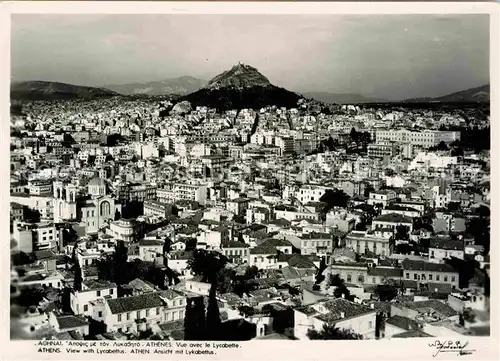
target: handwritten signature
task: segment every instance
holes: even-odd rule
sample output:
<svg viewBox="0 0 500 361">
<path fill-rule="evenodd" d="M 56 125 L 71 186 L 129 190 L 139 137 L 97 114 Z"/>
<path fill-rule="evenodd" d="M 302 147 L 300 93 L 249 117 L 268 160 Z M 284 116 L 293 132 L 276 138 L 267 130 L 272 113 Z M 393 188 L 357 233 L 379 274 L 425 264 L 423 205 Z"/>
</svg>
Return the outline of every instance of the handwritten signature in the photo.
<svg viewBox="0 0 500 361">
<path fill-rule="evenodd" d="M 460 356 L 472 354 L 475 350 L 468 349 L 469 342 L 467 341 L 463 343 L 460 341 L 442 341 L 436 340 L 436 341 L 429 343 L 429 347 L 435 348 L 436 352 L 432 355 L 435 357 L 441 353 L 455 353 Z"/>
</svg>

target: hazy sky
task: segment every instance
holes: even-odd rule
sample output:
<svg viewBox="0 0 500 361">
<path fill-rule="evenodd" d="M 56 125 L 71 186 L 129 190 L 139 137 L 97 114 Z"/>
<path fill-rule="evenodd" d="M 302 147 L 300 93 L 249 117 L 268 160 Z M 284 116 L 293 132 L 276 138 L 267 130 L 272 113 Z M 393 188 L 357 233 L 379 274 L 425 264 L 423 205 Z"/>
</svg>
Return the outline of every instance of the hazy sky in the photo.
<svg viewBox="0 0 500 361">
<path fill-rule="evenodd" d="M 13 80 L 46 80 L 93 86 L 155 80 L 186 75 L 209 79 L 240 61 L 258 68 L 273 84 L 297 91 L 323 91 L 341 93 L 355 93 L 387 99 L 399 99 L 424 96 L 436 96 L 489 83 L 489 15 L 462 15 L 452 16 L 444 15 L 372 15 L 368 16 L 336 15 L 307 16 L 303 15 L 62 15 L 13 15 L 11 64 Z"/>
</svg>

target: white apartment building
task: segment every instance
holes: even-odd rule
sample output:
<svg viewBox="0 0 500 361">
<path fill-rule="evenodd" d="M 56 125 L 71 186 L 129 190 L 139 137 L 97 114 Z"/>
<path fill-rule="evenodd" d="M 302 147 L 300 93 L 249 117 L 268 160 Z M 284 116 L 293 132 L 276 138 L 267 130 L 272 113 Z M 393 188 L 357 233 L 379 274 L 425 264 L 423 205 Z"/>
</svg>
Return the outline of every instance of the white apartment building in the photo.
<svg viewBox="0 0 500 361">
<path fill-rule="evenodd" d="M 364 339 L 371 339 L 375 338 L 376 324 L 376 313 L 375 309 L 356 303 L 347 300 L 343 298 L 338 298 L 301 307 L 294 310 L 294 336 L 300 340 L 308 340 L 307 334 L 310 329 L 318 331 L 321 331 L 324 325 L 330 323 L 334 323 L 337 328 L 351 330 L 355 333 L 362 335 Z"/>
<path fill-rule="evenodd" d="M 106 299 L 104 298 L 113 299 L 117 297 L 117 284 L 107 282 L 90 280 L 85 280 L 82 284 L 82 291 L 77 291 L 73 290 L 70 295 L 70 306 L 73 312 L 77 315 L 81 315 L 94 317 L 94 307 L 96 307 L 96 301 Z M 96 319 L 102 319 L 103 315 L 102 310 L 98 311 Z"/>
<path fill-rule="evenodd" d="M 157 197 L 159 202 L 166 203 L 182 200 L 196 201 L 201 205 L 205 205 L 208 198 L 209 193 L 208 186 L 205 184 L 185 182 L 186 183 L 178 183 L 172 184 L 165 188 L 157 190 Z"/>
<path fill-rule="evenodd" d="M 456 140 L 460 140 L 460 131 L 441 131 L 431 130 L 415 131 L 404 129 L 385 129 L 376 131 L 376 142 L 388 142 L 386 141 L 401 143 L 406 143 L 427 148 L 438 145 L 442 140 L 446 143 L 450 143 Z"/>
<path fill-rule="evenodd" d="M 394 191 L 390 190 L 378 190 L 380 191 L 376 191 L 370 192 L 368 201 L 367 203 L 372 206 L 378 204 L 376 203 L 380 203 L 385 207 L 390 204 L 396 201 L 396 194 Z"/>
</svg>

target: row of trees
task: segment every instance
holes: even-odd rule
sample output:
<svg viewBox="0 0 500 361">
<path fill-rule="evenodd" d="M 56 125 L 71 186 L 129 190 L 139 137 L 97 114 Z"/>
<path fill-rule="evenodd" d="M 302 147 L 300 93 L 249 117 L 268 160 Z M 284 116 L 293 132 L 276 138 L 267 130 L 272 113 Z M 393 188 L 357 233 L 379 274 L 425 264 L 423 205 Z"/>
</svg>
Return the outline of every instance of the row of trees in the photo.
<svg viewBox="0 0 500 361">
<path fill-rule="evenodd" d="M 221 282 L 225 282 L 224 269 L 229 260 L 224 256 L 217 252 L 201 250 L 195 250 L 192 257 L 188 262 L 188 266 L 195 275 L 201 276 L 202 282 L 210 283 L 211 287 L 209 293 L 207 309 L 205 313 L 205 305 L 203 297 L 189 298 L 187 302 L 184 324 L 184 340 L 220 340 L 224 337 L 221 328 L 221 321 L 216 294 L 218 286 Z"/>
</svg>

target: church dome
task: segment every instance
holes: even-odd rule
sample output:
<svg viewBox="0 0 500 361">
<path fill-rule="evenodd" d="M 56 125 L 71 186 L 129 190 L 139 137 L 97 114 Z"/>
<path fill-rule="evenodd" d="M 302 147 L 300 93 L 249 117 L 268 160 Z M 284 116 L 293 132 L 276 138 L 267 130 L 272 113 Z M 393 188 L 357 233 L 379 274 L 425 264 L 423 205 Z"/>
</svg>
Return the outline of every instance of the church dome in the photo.
<svg viewBox="0 0 500 361">
<path fill-rule="evenodd" d="M 106 184 L 105 180 L 99 177 L 94 177 L 89 181 L 88 186 L 106 186 Z"/>
<path fill-rule="evenodd" d="M 97 177 L 93 177 L 89 182 L 87 186 L 88 188 L 88 194 L 92 196 L 105 196 L 107 193 L 107 185 L 105 180 L 101 178 Z"/>
</svg>

